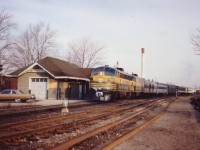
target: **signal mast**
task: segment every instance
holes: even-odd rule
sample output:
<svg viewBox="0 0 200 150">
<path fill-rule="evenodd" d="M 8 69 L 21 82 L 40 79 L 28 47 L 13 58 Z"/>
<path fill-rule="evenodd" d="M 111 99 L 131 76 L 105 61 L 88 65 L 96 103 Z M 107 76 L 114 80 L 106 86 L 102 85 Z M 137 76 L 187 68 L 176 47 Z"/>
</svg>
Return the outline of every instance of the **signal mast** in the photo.
<svg viewBox="0 0 200 150">
<path fill-rule="evenodd" d="M 144 78 L 144 48 L 141 48 L 141 78 Z"/>
</svg>

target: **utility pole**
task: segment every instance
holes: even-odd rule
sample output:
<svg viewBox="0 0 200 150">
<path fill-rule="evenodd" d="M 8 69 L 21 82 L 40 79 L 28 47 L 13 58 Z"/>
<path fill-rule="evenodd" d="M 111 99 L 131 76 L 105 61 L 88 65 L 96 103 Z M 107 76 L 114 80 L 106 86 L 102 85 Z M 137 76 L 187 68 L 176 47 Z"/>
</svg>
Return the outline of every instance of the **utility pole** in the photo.
<svg viewBox="0 0 200 150">
<path fill-rule="evenodd" d="M 143 78 L 144 70 L 144 48 L 141 48 L 141 78 Z"/>
</svg>

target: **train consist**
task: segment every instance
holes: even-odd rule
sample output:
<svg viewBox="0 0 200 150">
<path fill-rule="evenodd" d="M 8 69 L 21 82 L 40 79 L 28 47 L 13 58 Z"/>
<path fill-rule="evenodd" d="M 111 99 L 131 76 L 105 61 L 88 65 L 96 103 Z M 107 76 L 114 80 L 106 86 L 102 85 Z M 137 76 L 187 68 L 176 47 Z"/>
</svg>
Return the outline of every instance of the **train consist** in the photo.
<svg viewBox="0 0 200 150">
<path fill-rule="evenodd" d="M 161 83 L 144 79 L 139 77 L 135 74 L 126 74 L 122 68 L 113 68 L 108 66 L 104 66 L 93 69 L 93 70 L 91 74 L 90 83 L 90 91 L 91 99 L 103 101 L 108 101 L 112 100 L 125 98 L 130 99 L 132 99 L 136 97 L 157 96 L 158 95 L 177 95 L 190 94 L 194 91 L 190 88 L 189 88 L 173 85 Z"/>
</svg>

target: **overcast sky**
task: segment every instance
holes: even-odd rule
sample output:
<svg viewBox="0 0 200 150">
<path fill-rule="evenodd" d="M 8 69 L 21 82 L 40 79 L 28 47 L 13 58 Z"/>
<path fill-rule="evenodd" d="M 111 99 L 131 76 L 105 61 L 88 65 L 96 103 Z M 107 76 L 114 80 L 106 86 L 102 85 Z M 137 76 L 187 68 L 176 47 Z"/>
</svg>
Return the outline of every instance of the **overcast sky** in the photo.
<svg viewBox="0 0 200 150">
<path fill-rule="evenodd" d="M 145 48 L 144 71 L 145 78 L 151 79 L 165 83 L 173 83 L 178 85 L 194 87 L 195 86 L 200 86 L 200 56 L 195 55 L 190 39 L 190 35 L 195 32 L 196 28 L 200 28 L 200 0 L 1 0 L 0 7 L 5 9 L 14 16 L 14 19 L 18 25 L 18 31 L 23 31 L 27 28 L 28 24 L 35 24 L 41 21 L 51 24 L 51 28 L 57 31 L 57 40 L 60 45 L 60 50 L 65 50 L 67 47 L 67 43 L 85 36 L 87 36 L 96 41 L 105 45 L 105 65 L 114 66 L 118 60 L 119 62 L 119 66 L 124 68 L 126 72 L 141 74 L 141 47 Z"/>
</svg>

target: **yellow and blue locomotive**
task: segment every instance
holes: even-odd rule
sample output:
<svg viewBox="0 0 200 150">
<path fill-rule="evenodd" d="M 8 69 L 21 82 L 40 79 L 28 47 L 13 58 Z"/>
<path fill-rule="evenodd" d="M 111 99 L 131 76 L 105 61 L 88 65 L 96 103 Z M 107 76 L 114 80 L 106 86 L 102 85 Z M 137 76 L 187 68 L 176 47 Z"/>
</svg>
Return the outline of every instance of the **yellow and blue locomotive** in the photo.
<svg viewBox="0 0 200 150">
<path fill-rule="evenodd" d="M 131 75 L 124 72 L 122 68 L 114 68 L 107 66 L 103 66 L 94 69 L 91 74 L 90 83 L 91 92 L 92 98 L 93 99 L 104 101 L 108 101 L 112 99 L 128 98 L 132 98 L 133 97 L 137 94 L 138 95 L 140 95 L 143 90 L 144 86 L 144 84 L 143 79 L 140 78 L 135 75 L 131 74 Z"/>
</svg>

